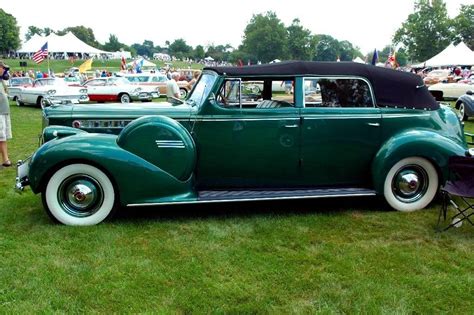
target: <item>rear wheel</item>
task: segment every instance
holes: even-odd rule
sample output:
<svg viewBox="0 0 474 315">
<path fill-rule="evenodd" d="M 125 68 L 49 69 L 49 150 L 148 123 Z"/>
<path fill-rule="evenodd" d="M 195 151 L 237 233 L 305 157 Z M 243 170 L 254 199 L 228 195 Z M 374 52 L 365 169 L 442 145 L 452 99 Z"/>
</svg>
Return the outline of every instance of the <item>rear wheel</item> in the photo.
<svg viewBox="0 0 474 315">
<path fill-rule="evenodd" d="M 129 95 L 125 93 L 123 94 L 121 94 L 120 97 L 120 102 L 123 103 L 130 103 L 131 101 L 131 99 Z"/>
<path fill-rule="evenodd" d="M 391 168 L 386 177 L 384 185 L 384 195 L 386 200 L 393 209 L 404 212 L 409 212 L 425 208 L 434 198 L 438 190 L 438 173 L 432 164 L 426 159 L 419 157 L 410 157 L 402 160 L 397 163 Z"/>
<path fill-rule="evenodd" d="M 458 109 L 458 116 L 461 121 L 465 121 L 468 120 L 468 115 L 467 117 L 465 105 L 463 102 L 460 102 Z"/>
<path fill-rule="evenodd" d="M 42 195 L 43 203 L 48 214 L 52 218 L 56 221 L 66 225 L 96 225 L 112 215 L 115 209 L 116 195 L 112 183 L 106 174 L 96 167 L 86 164 L 71 164 L 63 167 L 56 171 L 50 178 Z"/>
</svg>

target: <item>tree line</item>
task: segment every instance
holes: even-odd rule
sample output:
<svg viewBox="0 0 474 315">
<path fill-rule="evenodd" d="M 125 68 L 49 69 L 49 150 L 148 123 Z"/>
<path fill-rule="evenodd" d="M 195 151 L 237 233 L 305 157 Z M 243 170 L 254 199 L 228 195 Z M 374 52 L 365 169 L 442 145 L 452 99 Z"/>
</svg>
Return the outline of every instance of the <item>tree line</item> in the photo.
<svg viewBox="0 0 474 315">
<path fill-rule="evenodd" d="M 357 57 L 370 60 L 372 51 L 365 55 L 349 41 L 336 39 L 327 34 L 314 34 L 302 25 L 299 19 L 294 19 L 288 27 L 278 18 L 275 12 L 270 11 L 260 14 L 254 14 L 245 28 L 241 45 L 235 48 L 228 44 L 192 47 L 182 38 L 172 41 L 166 41 L 164 46 L 155 45 L 152 40 L 144 40 L 142 44 L 136 43 L 130 46 L 120 42 L 116 34 L 110 34 L 108 41 L 102 44 L 97 41 L 92 29 L 81 25 L 58 30 L 29 26 L 25 35 L 27 41 L 36 34 L 46 36 L 54 32 L 59 36 L 70 32 L 89 45 L 107 51 L 117 51 L 122 50 L 131 51 L 133 55 L 152 57 L 154 53 L 167 53 L 181 59 L 201 60 L 208 55 L 218 61 L 225 61 L 233 63 L 261 62 L 266 63 L 276 59 L 284 60 L 349 61 Z M 407 62 L 423 61 L 437 54 L 452 42 L 464 41 L 470 48 L 474 50 L 474 5 L 461 5 L 459 14 L 453 19 L 449 18 L 445 2 L 441 0 L 414 0 L 414 11 L 400 27 L 386 46 L 378 52 L 380 60 L 385 60 L 392 51 L 393 47 L 397 47 L 397 60 L 403 67 Z M 5 53 L 12 52 L 20 47 L 20 34 L 15 17 L 0 9 L 0 52 Z"/>
</svg>

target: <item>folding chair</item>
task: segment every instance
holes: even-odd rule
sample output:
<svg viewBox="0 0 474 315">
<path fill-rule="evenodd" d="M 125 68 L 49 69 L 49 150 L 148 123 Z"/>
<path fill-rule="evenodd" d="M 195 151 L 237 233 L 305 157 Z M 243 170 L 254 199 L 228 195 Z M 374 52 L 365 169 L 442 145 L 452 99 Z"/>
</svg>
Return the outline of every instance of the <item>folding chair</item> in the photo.
<svg viewBox="0 0 474 315">
<path fill-rule="evenodd" d="M 474 200 L 470 201 L 469 199 L 474 197 L 474 157 L 469 157 L 455 156 L 449 158 L 448 164 L 449 172 L 449 178 L 445 185 L 440 189 L 443 196 L 443 203 L 439 213 L 437 227 L 438 231 L 444 231 L 452 227 L 460 227 L 465 220 L 474 226 L 474 224 L 471 218 L 474 214 Z M 450 224 L 443 228 L 441 228 L 441 216 L 443 216 L 446 223 L 448 208 L 451 205 L 454 209 L 454 213 L 450 219 Z"/>
</svg>

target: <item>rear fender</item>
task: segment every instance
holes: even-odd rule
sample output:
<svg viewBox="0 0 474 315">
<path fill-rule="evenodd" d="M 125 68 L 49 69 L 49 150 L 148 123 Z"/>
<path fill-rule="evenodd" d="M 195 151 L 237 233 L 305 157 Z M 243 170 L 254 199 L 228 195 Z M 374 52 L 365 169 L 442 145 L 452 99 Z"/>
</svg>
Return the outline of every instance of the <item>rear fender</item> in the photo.
<svg viewBox="0 0 474 315">
<path fill-rule="evenodd" d="M 391 167 L 401 160 L 408 157 L 422 157 L 430 161 L 438 171 L 440 177 L 439 182 L 443 184 L 448 175 L 448 160 L 450 156 L 464 156 L 466 153 L 466 148 L 453 140 L 431 131 L 425 130 L 410 130 L 396 135 L 389 139 L 381 148 L 376 155 L 372 165 L 372 175 L 375 190 L 382 195 L 385 178 Z"/>
</svg>

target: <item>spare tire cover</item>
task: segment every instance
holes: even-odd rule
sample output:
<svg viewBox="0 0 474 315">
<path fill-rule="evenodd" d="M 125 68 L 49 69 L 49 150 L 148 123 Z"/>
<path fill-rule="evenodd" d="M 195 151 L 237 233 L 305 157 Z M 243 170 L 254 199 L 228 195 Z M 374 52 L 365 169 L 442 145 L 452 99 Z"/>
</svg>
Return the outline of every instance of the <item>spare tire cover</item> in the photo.
<svg viewBox="0 0 474 315">
<path fill-rule="evenodd" d="M 194 170 L 196 159 L 196 151 L 194 142 L 188 131 L 178 122 L 166 116 L 145 116 L 135 120 L 125 127 L 119 135 L 117 141 L 118 145 L 124 149 L 137 155 L 160 168 L 180 180 L 187 180 Z"/>
</svg>

